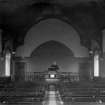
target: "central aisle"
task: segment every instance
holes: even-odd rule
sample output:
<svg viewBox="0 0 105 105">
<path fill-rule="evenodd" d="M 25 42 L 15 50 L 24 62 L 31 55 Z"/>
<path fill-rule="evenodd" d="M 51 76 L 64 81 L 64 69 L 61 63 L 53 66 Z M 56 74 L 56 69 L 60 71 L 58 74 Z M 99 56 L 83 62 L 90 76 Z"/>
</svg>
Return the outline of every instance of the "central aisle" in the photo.
<svg viewBox="0 0 105 105">
<path fill-rule="evenodd" d="M 57 105 L 56 95 L 55 91 L 49 91 L 49 94 L 48 92 L 49 96 L 48 105 Z"/>
<path fill-rule="evenodd" d="M 46 91 L 45 98 L 45 99 L 42 104 L 43 105 L 64 105 L 62 100 L 61 99 L 59 92 L 58 90 L 57 92 L 53 86 L 53 90 L 51 87 L 50 90 Z"/>
</svg>

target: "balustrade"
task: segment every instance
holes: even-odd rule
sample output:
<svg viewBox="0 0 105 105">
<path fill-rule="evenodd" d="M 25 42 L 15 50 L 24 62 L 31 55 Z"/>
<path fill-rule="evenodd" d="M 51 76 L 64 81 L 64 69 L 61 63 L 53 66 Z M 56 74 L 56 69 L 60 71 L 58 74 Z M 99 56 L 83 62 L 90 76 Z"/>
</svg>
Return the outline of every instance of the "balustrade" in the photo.
<svg viewBox="0 0 105 105">
<path fill-rule="evenodd" d="M 41 72 L 25 72 L 25 81 L 34 81 L 41 80 L 45 80 L 46 75 L 49 75 L 47 73 Z M 63 80 L 67 79 L 67 80 L 72 82 L 75 81 L 79 81 L 79 75 L 76 73 L 72 73 L 68 72 L 70 73 L 66 72 L 60 72 L 56 74 L 57 76 L 56 75 L 57 78 L 62 80 L 63 78 Z"/>
</svg>

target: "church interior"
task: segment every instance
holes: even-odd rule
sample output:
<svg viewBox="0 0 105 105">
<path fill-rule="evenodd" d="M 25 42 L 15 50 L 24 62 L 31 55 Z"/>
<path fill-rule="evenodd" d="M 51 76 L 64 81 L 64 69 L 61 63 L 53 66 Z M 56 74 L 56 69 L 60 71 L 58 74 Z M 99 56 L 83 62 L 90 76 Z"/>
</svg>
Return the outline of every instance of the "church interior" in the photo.
<svg viewBox="0 0 105 105">
<path fill-rule="evenodd" d="M 0 105 L 105 105 L 105 0 L 0 0 Z"/>
</svg>

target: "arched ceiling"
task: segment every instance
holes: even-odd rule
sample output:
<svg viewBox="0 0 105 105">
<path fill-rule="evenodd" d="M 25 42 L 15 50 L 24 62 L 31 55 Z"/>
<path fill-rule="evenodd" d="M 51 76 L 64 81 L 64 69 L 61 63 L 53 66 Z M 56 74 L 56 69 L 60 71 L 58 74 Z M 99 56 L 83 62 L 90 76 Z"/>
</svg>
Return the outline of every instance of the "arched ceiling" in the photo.
<svg viewBox="0 0 105 105">
<path fill-rule="evenodd" d="M 3 43 L 5 44 L 6 41 L 12 39 L 13 39 L 13 46 L 15 50 L 20 44 L 24 43 L 24 38 L 26 34 L 30 27 L 45 18 L 51 18 L 53 17 L 62 19 L 74 25 L 79 33 L 81 40 L 82 44 L 83 44 L 87 47 L 89 47 L 90 40 L 96 40 L 100 46 L 102 42 L 101 38 L 102 39 L 101 31 L 104 27 L 105 29 L 105 1 L 103 0 L 52 0 L 54 1 L 50 0 L 0 0 L 0 27 L 4 30 L 3 35 Z"/>
</svg>

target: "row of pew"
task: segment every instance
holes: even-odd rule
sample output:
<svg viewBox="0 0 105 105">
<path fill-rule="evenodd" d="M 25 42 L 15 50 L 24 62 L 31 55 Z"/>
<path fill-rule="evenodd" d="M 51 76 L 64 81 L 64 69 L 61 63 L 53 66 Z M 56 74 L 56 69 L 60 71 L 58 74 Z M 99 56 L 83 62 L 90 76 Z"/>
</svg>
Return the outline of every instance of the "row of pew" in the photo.
<svg viewBox="0 0 105 105">
<path fill-rule="evenodd" d="M 94 82 L 92 81 L 93 82 L 88 82 L 86 87 L 86 85 L 83 85 L 83 84 L 87 84 L 85 83 L 83 81 L 81 86 L 81 83 L 73 84 L 67 83 L 63 83 L 59 84 L 58 89 L 62 98 L 63 102 L 105 102 L 105 85 L 100 83 L 96 84 L 94 80 Z"/>
<path fill-rule="evenodd" d="M 7 77 L 7 80 L 6 78 L 4 79 L 0 79 L 0 103 L 3 104 L 12 105 L 26 105 L 26 104 L 30 105 L 34 104 L 35 105 L 42 105 L 43 100 L 44 102 L 45 92 L 48 88 L 48 86 L 49 84 L 42 82 L 41 84 L 41 81 L 37 81 L 32 83 L 33 82 L 21 82 L 23 83 L 14 82 L 10 81 Z M 72 82 L 74 83 L 70 82 L 59 81 L 58 83 L 55 83 L 56 89 L 57 90 L 59 91 L 61 98 L 64 103 L 77 102 L 105 102 L 105 85 L 104 81 L 88 81 Z"/>
<path fill-rule="evenodd" d="M 38 105 L 42 105 L 42 102 L 44 98 L 45 92 L 45 90 L 46 86 L 44 85 L 39 84 L 41 83 L 37 84 L 39 83 L 18 83 L 14 82 L 16 83 L 10 83 L 13 85 L 9 86 L 10 85 L 6 86 L 4 85 L 6 84 L 1 84 L 5 87 L 0 87 L 0 102 L 1 104 L 12 105 L 33 105 L 31 104 Z"/>
</svg>

